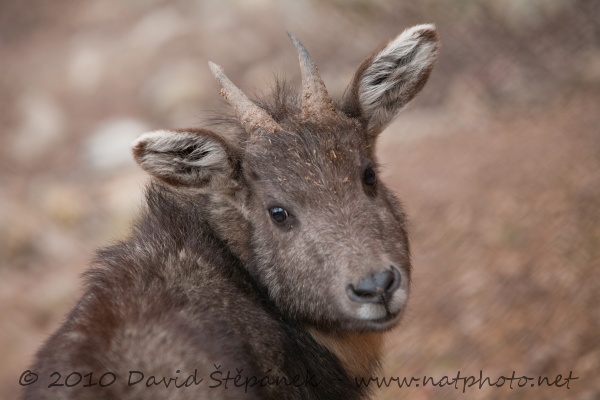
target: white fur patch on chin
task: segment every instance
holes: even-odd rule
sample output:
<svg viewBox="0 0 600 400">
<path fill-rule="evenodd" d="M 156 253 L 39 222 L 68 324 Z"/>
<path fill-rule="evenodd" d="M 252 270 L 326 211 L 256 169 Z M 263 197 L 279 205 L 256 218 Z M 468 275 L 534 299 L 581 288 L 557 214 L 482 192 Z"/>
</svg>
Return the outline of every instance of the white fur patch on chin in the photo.
<svg viewBox="0 0 600 400">
<path fill-rule="evenodd" d="M 356 311 L 356 314 L 359 319 L 367 321 L 372 320 L 376 320 L 385 318 L 387 314 L 385 308 L 382 304 L 376 303 L 364 303 L 359 306 Z"/>
</svg>

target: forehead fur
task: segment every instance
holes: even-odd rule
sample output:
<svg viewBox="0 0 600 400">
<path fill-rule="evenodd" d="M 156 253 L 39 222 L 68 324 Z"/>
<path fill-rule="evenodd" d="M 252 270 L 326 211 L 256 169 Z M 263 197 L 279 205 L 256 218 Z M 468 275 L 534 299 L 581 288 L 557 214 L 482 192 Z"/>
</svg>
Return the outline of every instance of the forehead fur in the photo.
<svg viewBox="0 0 600 400">
<path fill-rule="evenodd" d="M 227 125 L 232 128 L 246 154 L 247 161 L 253 159 L 271 164 L 277 159 L 283 159 L 282 168 L 285 164 L 310 163 L 315 165 L 328 164 L 338 164 L 357 157 L 351 154 L 359 153 L 366 154 L 371 152 L 371 146 L 365 133 L 364 128 L 358 120 L 348 116 L 338 108 L 336 114 L 311 115 L 307 117 L 302 115 L 300 104 L 300 94 L 284 82 L 277 81 L 270 95 L 253 99 L 259 106 L 269 113 L 278 124 L 282 127 L 283 131 L 274 133 L 259 131 L 250 135 L 245 132 L 235 117 L 219 118 L 215 123 Z M 288 167 L 293 169 L 296 167 L 288 164 Z"/>
<path fill-rule="evenodd" d="M 296 189 L 303 191 L 335 191 L 341 186 L 348 187 L 360 172 L 362 165 L 367 161 L 373 161 L 373 150 L 363 127 L 358 120 L 349 117 L 341 111 L 320 115 L 303 116 L 300 107 L 300 95 L 284 83 L 278 82 L 272 94 L 268 97 L 254 100 L 273 117 L 283 130 L 275 133 L 260 132 L 250 135 L 246 134 L 240 126 L 237 133 L 242 139 L 244 150 L 244 164 L 258 179 L 280 187 L 284 187 L 289 191 Z"/>
</svg>

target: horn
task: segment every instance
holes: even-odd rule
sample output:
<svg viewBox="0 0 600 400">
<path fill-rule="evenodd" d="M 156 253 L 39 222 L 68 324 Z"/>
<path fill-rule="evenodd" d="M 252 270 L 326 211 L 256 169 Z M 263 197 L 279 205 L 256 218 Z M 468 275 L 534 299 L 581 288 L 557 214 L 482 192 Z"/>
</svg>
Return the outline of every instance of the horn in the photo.
<svg viewBox="0 0 600 400">
<path fill-rule="evenodd" d="M 302 79 L 302 113 L 306 116 L 310 116 L 320 115 L 325 112 L 330 111 L 335 111 L 335 107 L 319 74 L 316 66 L 310 57 L 309 53 L 299 40 L 291 33 L 287 32 L 288 35 L 298 52 Z"/>
<path fill-rule="evenodd" d="M 250 134 L 260 129 L 266 130 L 271 133 L 281 130 L 280 125 L 267 112 L 252 101 L 238 88 L 229 80 L 220 66 L 209 61 L 209 67 L 214 77 L 221 87 L 220 93 L 233 108 L 236 115 L 246 132 Z"/>
</svg>

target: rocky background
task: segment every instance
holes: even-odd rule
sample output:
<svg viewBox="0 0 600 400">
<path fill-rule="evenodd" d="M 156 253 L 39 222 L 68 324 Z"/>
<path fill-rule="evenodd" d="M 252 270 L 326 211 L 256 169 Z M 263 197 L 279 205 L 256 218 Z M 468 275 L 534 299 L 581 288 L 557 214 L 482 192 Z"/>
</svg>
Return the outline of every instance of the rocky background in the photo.
<svg viewBox="0 0 600 400">
<path fill-rule="evenodd" d="M 299 84 L 298 58 L 284 31 L 293 31 L 311 52 L 331 93 L 341 94 L 359 62 L 379 44 L 415 23 L 436 22 L 443 42 L 439 62 L 424 92 L 382 136 L 378 149 L 389 183 L 403 200 L 410 216 L 414 257 L 414 288 L 407 319 L 391 334 L 382 376 L 395 377 L 478 375 L 480 370 L 494 382 L 500 376 L 549 376 L 552 383 L 558 374 L 578 376 L 569 386 L 509 388 L 466 388 L 423 386 L 383 388 L 375 393 L 379 399 L 600 399 L 600 3 L 593 0 L 429 0 L 425 1 L 363 0 L 284 1 L 264 0 L 139 0 L 117 1 L 93 0 L 1 0 L 0 5 L 0 325 L 0 399 L 16 398 L 19 378 L 44 338 L 55 329 L 81 293 L 80 277 L 96 248 L 125 235 L 138 209 L 146 176 L 134 165 L 129 153 L 129 142 L 147 129 L 201 125 L 204 116 L 223 105 L 206 63 L 209 59 L 222 64 L 231 78 L 247 92 L 267 92 L 275 74 Z"/>
</svg>

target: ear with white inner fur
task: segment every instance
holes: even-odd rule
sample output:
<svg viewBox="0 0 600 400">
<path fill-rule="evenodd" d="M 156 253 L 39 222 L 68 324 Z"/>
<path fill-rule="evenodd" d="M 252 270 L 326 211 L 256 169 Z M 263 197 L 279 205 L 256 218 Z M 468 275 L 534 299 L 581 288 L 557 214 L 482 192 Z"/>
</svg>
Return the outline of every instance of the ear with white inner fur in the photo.
<svg viewBox="0 0 600 400">
<path fill-rule="evenodd" d="M 236 152 L 225 140 L 211 131 L 200 129 L 190 129 L 185 131 L 173 130 L 159 130 L 143 134 L 137 140 L 132 143 L 132 150 L 135 160 L 142 168 L 153 176 L 173 186 L 220 189 L 231 188 L 236 170 Z"/>
<path fill-rule="evenodd" d="M 433 24 L 415 26 L 406 30 L 363 61 L 356 71 L 352 81 L 345 93 L 342 108 L 350 116 L 361 119 L 366 125 L 370 135 L 377 135 L 391 122 L 400 110 L 414 98 L 427 81 L 436 59 L 439 46 L 437 32 Z"/>
</svg>

